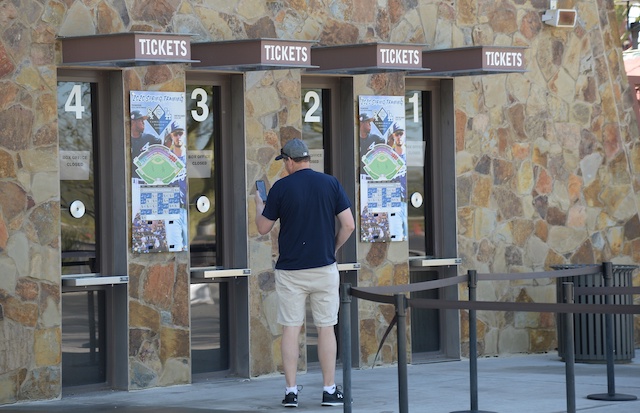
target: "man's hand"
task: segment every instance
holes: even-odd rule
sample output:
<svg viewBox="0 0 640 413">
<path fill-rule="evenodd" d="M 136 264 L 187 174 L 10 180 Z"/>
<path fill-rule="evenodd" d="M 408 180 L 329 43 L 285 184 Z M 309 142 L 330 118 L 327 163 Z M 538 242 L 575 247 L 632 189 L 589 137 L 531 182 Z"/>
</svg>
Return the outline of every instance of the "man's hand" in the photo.
<svg viewBox="0 0 640 413">
<path fill-rule="evenodd" d="M 264 235 L 270 231 L 274 227 L 275 222 L 268 219 L 262 215 L 265 205 L 257 190 L 254 195 L 254 198 L 256 206 L 256 210 L 255 223 L 260 234 Z"/>
<path fill-rule="evenodd" d="M 264 208 L 264 203 L 257 189 L 254 195 L 254 198 L 256 206 L 256 211 L 261 215 Z"/>
</svg>

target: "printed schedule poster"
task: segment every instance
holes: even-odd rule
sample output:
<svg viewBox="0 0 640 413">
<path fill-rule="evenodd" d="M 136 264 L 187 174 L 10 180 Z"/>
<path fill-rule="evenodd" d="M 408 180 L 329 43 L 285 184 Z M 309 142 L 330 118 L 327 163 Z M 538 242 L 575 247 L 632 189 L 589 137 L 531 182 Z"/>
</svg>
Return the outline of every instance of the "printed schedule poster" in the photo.
<svg viewBox="0 0 640 413">
<path fill-rule="evenodd" d="M 130 91 L 130 112 L 131 128 L 130 132 L 132 187 L 132 251 L 140 253 L 187 251 L 188 240 L 187 201 L 187 166 L 186 117 L 185 94 L 180 92 Z"/>
<path fill-rule="evenodd" d="M 360 159 L 360 221 L 362 242 L 377 242 L 406 241 L 408 237 L 407 204 L 407 154 L 405 130 L 405 109 L 403 96 L 359 96 L 359 125 Z"/>
</svg>

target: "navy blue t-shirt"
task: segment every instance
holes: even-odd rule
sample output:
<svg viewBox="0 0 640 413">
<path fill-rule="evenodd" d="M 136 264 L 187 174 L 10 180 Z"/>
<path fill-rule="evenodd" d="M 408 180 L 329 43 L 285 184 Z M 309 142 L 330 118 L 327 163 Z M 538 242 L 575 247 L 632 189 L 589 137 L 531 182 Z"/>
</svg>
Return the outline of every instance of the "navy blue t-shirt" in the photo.
<svg viewBox="0 0 640 413">
<path fill-rule="evenodd" d="M 273 221 L 280 219 L 279 254 L 275 269 L 294 270 L 322 267 L 336 262 L 335 251 L 336 215 L 350 207 L 350 202 L 343 188 L 335 177 L 308 169 L 302 169 L 275 182 L 271 189 L 262 215 Z"/>
</svg>

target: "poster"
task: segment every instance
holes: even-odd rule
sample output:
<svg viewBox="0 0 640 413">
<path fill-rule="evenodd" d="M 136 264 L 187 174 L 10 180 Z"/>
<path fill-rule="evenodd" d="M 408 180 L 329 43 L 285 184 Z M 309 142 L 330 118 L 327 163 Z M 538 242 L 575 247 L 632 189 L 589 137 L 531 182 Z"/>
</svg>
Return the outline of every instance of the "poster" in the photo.
<svg viewBox="0 0 640 413">
<path fill-rule="evenodd" d="M 187 190 L 186 117 L 185 94 L 178 92 L 131 91 L 130 95 L 132 199 L 132 250 L 137 253 L 187 251 L 188 240 L 187 201 Z"/>
<path fill-rule="evenodd" d="M 407 153 L 405 131 L 405 112 L 403 96 L 359 96 L 360 182 L 360 192 L 361 242 L 380 242 L 403 241 L 408 240 L 407 209 Z"/>
</svg>

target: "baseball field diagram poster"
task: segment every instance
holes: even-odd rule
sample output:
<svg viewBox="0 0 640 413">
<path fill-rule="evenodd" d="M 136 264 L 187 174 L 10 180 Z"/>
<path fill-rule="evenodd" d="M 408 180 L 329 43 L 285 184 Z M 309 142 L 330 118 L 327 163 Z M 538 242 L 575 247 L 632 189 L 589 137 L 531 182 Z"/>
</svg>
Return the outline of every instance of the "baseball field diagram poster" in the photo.
<svg viewBox="0 0 640 413">
<path fill-rule="evenodd" d="M 403 96 L 359 96 L 358 118 L 359 122 L 360 164 L 360 233 L 362 242 L 381 242 L 404 241 L 408 239 L 407 203 L 407 161 L 405 135 L 405 109 Z"/>
<path fill-rule="evenodd" d="M 130 132 L 132 188 L 132 251 L 140 253 L 187 251 L 188 240 L 187 201 L 187 190 L 186 117 L 185 94 L 180 92 L 130 91 L 130 112 L 131 128 Z"/>
</svg>

